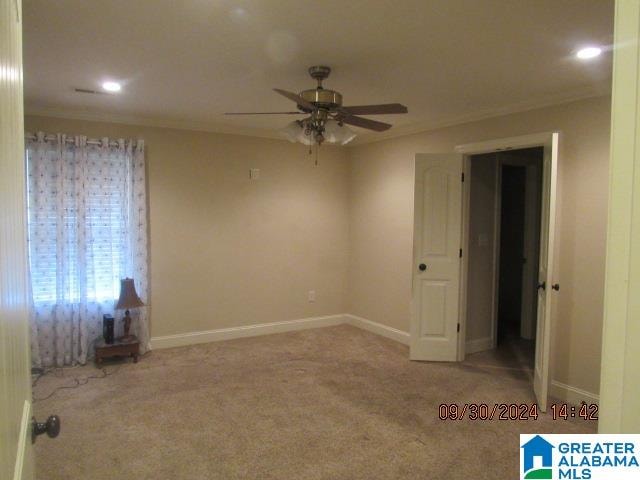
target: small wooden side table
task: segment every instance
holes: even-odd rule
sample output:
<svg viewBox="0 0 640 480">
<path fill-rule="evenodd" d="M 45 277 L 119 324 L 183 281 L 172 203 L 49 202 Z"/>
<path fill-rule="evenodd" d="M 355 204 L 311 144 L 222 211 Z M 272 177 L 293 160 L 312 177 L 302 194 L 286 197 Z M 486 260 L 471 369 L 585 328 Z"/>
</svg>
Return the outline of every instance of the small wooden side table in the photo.
<svg viewBox="0 0 640 480">
<path fill-rule="evenodd" d="M 103 359 L 105 358 L 117 356 L 132 356 L 134 363 L 137 363 L 139 354 L 139 339 L 135 336 L 132 335 L 127 338 L 115 339 L 113 344 L 106 344 L 103 338 L 97 339 L 95 343 L 95 360 L 97 365 L 101 365 Z"/>
</svg>

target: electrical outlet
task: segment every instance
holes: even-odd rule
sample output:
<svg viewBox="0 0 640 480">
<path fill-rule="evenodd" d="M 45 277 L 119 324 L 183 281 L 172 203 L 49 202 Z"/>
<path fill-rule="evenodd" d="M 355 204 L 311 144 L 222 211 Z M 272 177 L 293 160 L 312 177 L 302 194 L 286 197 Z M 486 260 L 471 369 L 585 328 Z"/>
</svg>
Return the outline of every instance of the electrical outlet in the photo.
<svg viewBox="0 0 640 480">
<path fill-rule="evenodd" d="M 316 294 L 315 290 L 311 290 L 309 291 L 308 292 L 308 301 L 312 303 L 316 301 Z"/>
</svg>

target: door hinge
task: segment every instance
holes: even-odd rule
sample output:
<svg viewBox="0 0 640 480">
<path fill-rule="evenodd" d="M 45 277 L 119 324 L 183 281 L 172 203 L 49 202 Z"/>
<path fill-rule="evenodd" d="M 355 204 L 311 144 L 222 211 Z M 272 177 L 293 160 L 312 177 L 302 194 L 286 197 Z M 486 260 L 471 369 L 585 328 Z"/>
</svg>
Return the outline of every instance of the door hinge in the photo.
<svg viewBox="0 0 640 480">
<path fill-rule="evenodd" d="M 459 258 L 462 258 L 463 254 L 463 252 L 461 248 L 459 251 Z"/>
<path fill-rule="evenodd" d="M 461 176 L 461 180 L 463 183 L 465 179 L 465 175 L 464 172 L 462 172 Z"/>
<path fill-rule="evenodd" d="M 457 327 L 457 331 L 459 334 L 460 330 L 460 325 L 458 322 Z"/>
</svg>

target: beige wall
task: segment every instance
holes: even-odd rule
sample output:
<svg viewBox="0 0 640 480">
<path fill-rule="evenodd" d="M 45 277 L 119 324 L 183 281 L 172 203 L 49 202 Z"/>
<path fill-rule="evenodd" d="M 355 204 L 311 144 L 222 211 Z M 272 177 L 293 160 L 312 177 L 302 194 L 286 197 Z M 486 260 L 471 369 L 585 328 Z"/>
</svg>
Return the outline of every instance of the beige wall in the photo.
<svg viewBox="0 0 640 480">
<path fill-rule="evenodd" d="M 284 141 L 208 133 L 27 116 L 25 123 L 26 130 L 102 136 L 143 138 L 146 144 L 149 191 L 151 324 L 152 337 L 341 313 L 345 311 L 348 241 L 347 189 L 348 169 L 345 149 L 323 147 L 316 167 L 305 146 Z M 260 168 L 260 180 L 249 179 L 249 168 Z M 308 290 L 316 290 L 316 303 L 308 303 Z"/>
<path fill-rule="evenodd" d="M 607 183 L 610 118 L 610 97 L 600 97 L 552 107 L 509 115 L 354 147 L 350 152 L 350 216 L 349 313 L 405 331 L 409 330 L 412 236 L 414 155 L 418 153 L 451 152 L 456 145 L 500 138 L 549 131 L 561 131 L 559 173 L 558 257 L 556 277 L 561 286 L 557 301 L 552 379 L 597 394 L 599 382 L 604 273 L 604 260 L 607 214 Z"/>
</svg>

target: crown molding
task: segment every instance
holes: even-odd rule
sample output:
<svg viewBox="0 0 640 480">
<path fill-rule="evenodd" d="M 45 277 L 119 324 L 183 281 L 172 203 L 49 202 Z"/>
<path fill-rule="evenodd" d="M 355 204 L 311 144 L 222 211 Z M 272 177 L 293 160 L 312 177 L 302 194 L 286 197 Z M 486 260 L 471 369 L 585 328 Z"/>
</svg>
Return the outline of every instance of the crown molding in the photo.
<svg viewBox="0 0 640 480">
<path fill-rule="evenodd" d="M 569 93 L 557 94 L 534 100 L 521 102 L 502 107 L 485 109 L 462 115 L 454 116 L 438 121 L 425 121 L 402 126 L 377 134 L 358 135 L 347 147 L 355 147 L 395 138 L 438 130 L 444 128 L 460 125 L 497 117 L 571 103 L 591 98 L 611 96 L 610 91 L 602 87 L 598 88 L 589 87 L 584 89 L 574 90 Z"/>
<path fill-rule="evenodd" d="M 177 120 L 162 118 L 122 115 L 107 113 L 72 110 L 61 108 L 43 108 L 25 104 L 25 115 L 57 118 L 64 119 L 111 123 L 149 127 L 194 131 L 275 139 L 286 141 L 276 132 L 271 130 L 232 126 L 213 122 L 204 122 L 184 120 Z"/>
<path fill-rule="evenodd" d="M 458 115 L 436 121 L 430 120 L 397 127 L 382 133 L 371 133 L 363 134 L 361 129 L 355 140 L 345 147 L 350 148 L 414 134 L 427 132 L 454 126 L 517 113 L 570 103 L 590 98 L 610 96 L 609 87 L 601 86 L 581 89 L 548 96 L 534 100 L 529 100 L 501 107 L 489 108 L 462 115 Z M 275 131 L 271 130 L 232 126 L 213 122 L 206 122 L 149 117 L 120 115 L 116 114 L 73 110 L 69 110 L 61 108 L 44 108 L 26 104 L 25 109 L 25 115 L 41 116 L 65 119 L 80 120 L 172 129 L 195 131 L 255 137 L 286 141 Z"/>
</svg>

